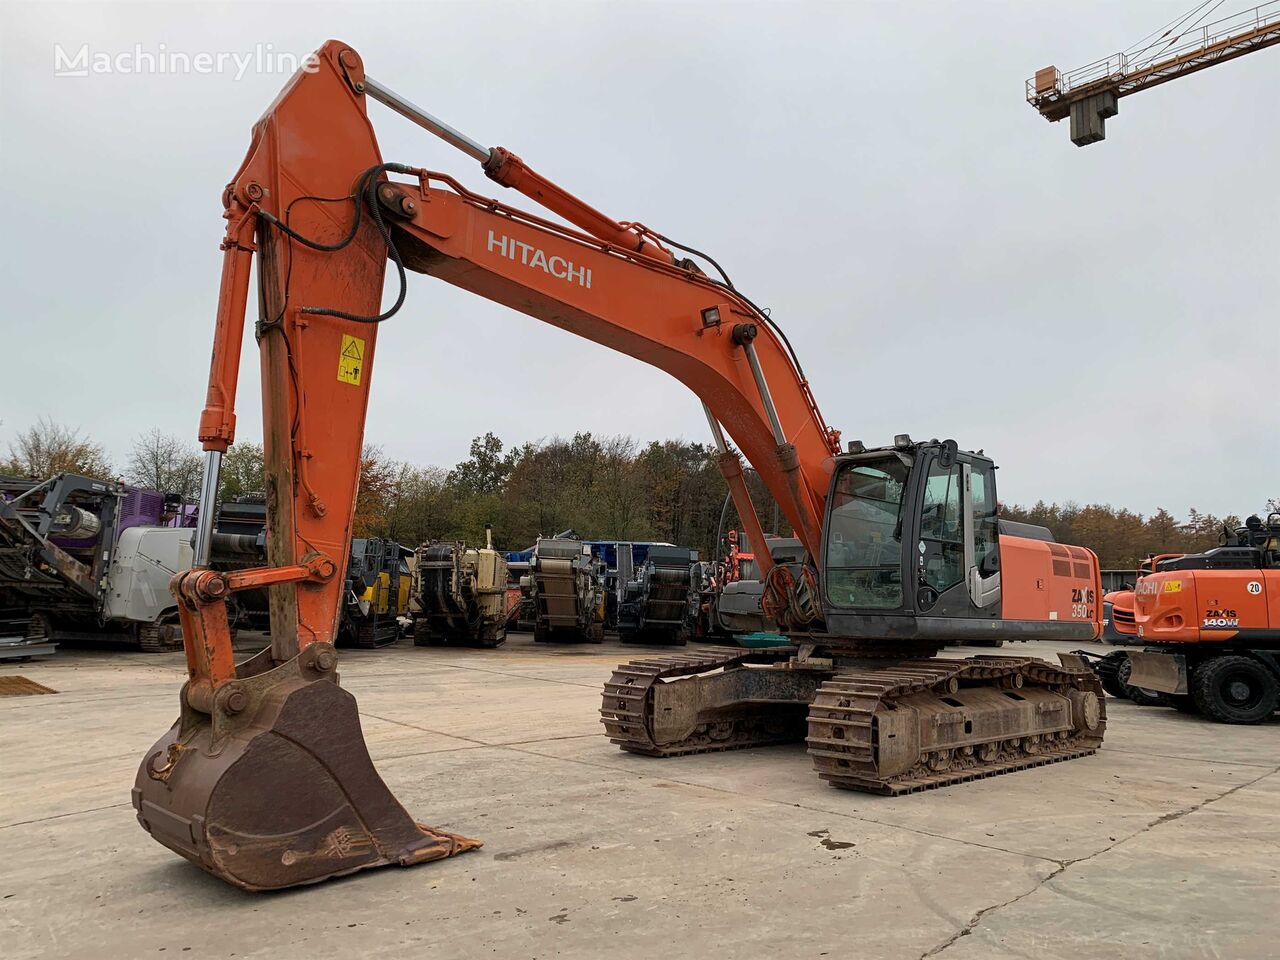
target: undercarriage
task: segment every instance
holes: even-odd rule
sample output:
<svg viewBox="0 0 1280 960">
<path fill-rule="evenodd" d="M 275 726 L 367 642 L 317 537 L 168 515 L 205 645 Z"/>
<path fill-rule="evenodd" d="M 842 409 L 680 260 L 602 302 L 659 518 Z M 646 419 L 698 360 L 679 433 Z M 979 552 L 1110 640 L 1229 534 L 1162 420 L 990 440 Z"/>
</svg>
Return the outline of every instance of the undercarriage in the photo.
<svg viewBox="0 0 1280 960">
<path fill-rule="evenodd" d="M 1030 657 L 981 656 L 964 659 L 823 655 L 831 652 L 809 646 L 758 649 L 706 648 L 693 654 L 635 660 L 618 667 L 604 688 L 601 715 L 609 737 L 625 751 L 659 757 L 805 741 L 819 777 L 837 787 L 886 794 L 913 792 L 1093 754 L 1102 743 L 1106 717 L 1102 687 L 1091 671 L 1064 668 Z"/>
</svg>

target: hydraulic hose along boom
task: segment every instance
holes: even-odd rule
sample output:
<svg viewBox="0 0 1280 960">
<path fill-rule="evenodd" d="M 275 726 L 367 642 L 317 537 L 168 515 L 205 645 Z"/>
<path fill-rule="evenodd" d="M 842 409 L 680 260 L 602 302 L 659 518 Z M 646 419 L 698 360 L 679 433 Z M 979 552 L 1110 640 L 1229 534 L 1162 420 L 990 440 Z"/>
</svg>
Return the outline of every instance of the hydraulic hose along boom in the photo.
<svg viewBox="0 0 1280 960">
<path fill-rule="evenodd" d="M 799 651 L 716 652 L 651 669 L 623 667 L 606 688 L 601 715 L 610 734 L 625 749 L 663 755 L 789 739 L 830 682 L 874 686 L 885 708 L 931 716 L 944 689 L 965 733 L 915 740 L 881 762 L 825 747 L 822 776 L 839 785 L 898 792 L 931 763 L 930 787 L 980 763 L 992 773 L 1090 752 L 1101 739 L 1102 718 L 1089 676 L 1016 662 L 926 661 L 947 639 L 991 636 L 1092 638 L 1101 616 L 1084 596 L 1099 580 L 1089 551 L 996 534 L 994 469 L 989 460 L 936 442 L 841 454 L 838 433 L 827 426 L 785 337 L 746 296 L 671 251 L 685 249 L 640 224 L 616 222 L 539 175 L 506 149 L 488 149 L 368 78 L 354 49 L 330 40 L 255 125 L 248 155 L 223 195 L 227 232 L 208 393 L 199 433 L 206 455 L 194 568 L 174 578 L 188 664 L 179 720 L 144 758 L 133 791 L 139 820 L 155 838 L 220 877 L 251 890 L 279 888 L 387 864 L 407 865 L 471 850 L 478 842 L 416 824 L 381 781 L 363 743 L 354 698 L 338 686 L 334 641 L 353 517 L 367 404 L 380 324 L 401 309 L 408 270 L 430 275 L 658 367 L 687 385 L 703 401 L 719 463 L 752 543 L 766 544 L 730 439 L 759 472 L 807 552 L 804 563 L 771 565 L 759 546 L 769 610 Z M 253 257 L 258 269 L 268 567 L 225 574 L 207 568 L 221 455 L 235 439 L 235 395 Z M 489 178 L 531 197 L 577 230 L 468 191 L 448 175 L 383 160 L 365 109 L 371 96 L 480 161 Z M 271 646 L 237 665 L 227 625 L 226 598 L 236 590 L 270 588 Z M 708 670 L 717 677 L 670 714 L 671 693 Z M 396 266 L 400 293 L 385 311 L 381 302 L 387 260 Z M 1051 547 L 1074 559 L 1059 583 L 1047 576 Z M 852 679 L 845 671 L 870 657 L 896 668 Z M 1016 698 L 991 698 L 991 684 L 1028 689 Z M 1064 599 L 1069 586 L 1082 598 L 1073 611 Z M 1040 583 L 1045 596 L 1021 595 L 1028 583 Z M 981 693 L 964 703 L 966 685 Z"/>
</svg>

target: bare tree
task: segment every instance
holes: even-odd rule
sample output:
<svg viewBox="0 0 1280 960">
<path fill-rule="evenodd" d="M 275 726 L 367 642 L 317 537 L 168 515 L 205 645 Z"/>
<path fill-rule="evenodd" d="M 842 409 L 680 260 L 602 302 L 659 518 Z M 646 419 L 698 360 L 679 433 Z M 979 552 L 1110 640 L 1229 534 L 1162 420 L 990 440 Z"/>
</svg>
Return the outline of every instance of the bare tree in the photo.
<svg viewBox="0 0 1280 960">
<path fill-rule="evenodd" d="M 44 478 L 59 473 L 72 473 L 104 479 L 113 478 L 113 468 L 102 446 L 83 436 L 78 428 L 70 428 L 42 416 L 36 424 L 21 433 L 9 444 L 9 460 L 0 463 L 0 472 Z"/>
<path fill-rule="evenodd" d="M 608 535 L 630 540 L 640 535 L 644 519 L 645 493 L 641 472 L 637 465 L 637 444 L 630 436 L 619 435 L 602 438 L 600 442 L 599 470 L 592 490 L 588 491 L 596 506 L 596 522 Z"/>
<path fill-rule="evenodd" d="M 203 460 L 193 445 L 181 439 L 154 429 L 135 438 L 126 471 L 126 480 L 139 486 L 164 492 L 180 494 L 186 500 L 194 500 L 198 494 Z"/>
</svg>

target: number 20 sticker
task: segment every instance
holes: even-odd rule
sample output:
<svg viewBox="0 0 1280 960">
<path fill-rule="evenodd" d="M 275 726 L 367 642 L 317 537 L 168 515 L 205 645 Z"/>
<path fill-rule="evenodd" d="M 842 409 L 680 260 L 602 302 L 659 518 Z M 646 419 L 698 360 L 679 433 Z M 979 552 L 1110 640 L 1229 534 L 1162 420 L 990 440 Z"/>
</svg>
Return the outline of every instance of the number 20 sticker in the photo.
<svg viewBox="0 0 1280 960">
<path fill-rule="evenodd" d="M 1251 581 L 1247 583 L 1247 592 L 1252 595 L 1259 595 L 1262 591 L 1262 584 L 1257 581 Z"/>
</svg>

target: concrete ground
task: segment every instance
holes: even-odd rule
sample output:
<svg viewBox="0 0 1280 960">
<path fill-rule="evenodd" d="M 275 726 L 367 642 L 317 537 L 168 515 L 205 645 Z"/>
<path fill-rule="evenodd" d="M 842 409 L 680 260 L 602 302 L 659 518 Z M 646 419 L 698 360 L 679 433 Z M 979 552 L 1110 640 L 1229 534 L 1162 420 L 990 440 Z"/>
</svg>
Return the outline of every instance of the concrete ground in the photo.
<svg viewBox="0 0 1280 960">
<path fill-rule="evenodd" d="M 0 698 L 0 952 L 6 957 L 261 957 L 276 960 L 424 955 L 446 958 L 818 957 L 991 958 L 1275 957 L 1280 954 L 1280 750 L 1279 725 L 1228 728 L 1176 713 L 1112 700 L 1106 748 L 1094 757 L 901 798 L 882 798 L 835 790 L 816 779 L 802 745 L 662 760 L 624 755 L 606 741 L 597 718 L 600 687 L 615 663 L 646 651 L 632 647 L 544 647 L 516 635 L 499 651 L 395 648 L 344 652 L 340 670 L 359 703 L 370 751 L 391 788 L 419 820 L 486 841 L 478 852 L 409 869 L 389 868 L 281 894 L 247 894 L 213 879 L 151 840 L 136 823 L 128 796 L 139 759 L 176 716 L 182 655 L 65 651 L 44 662 L 0 666 L 53 687 L 58 695 Z M 1052 659 L 1056 644 L 1030 650 Z"/>
</svg>

